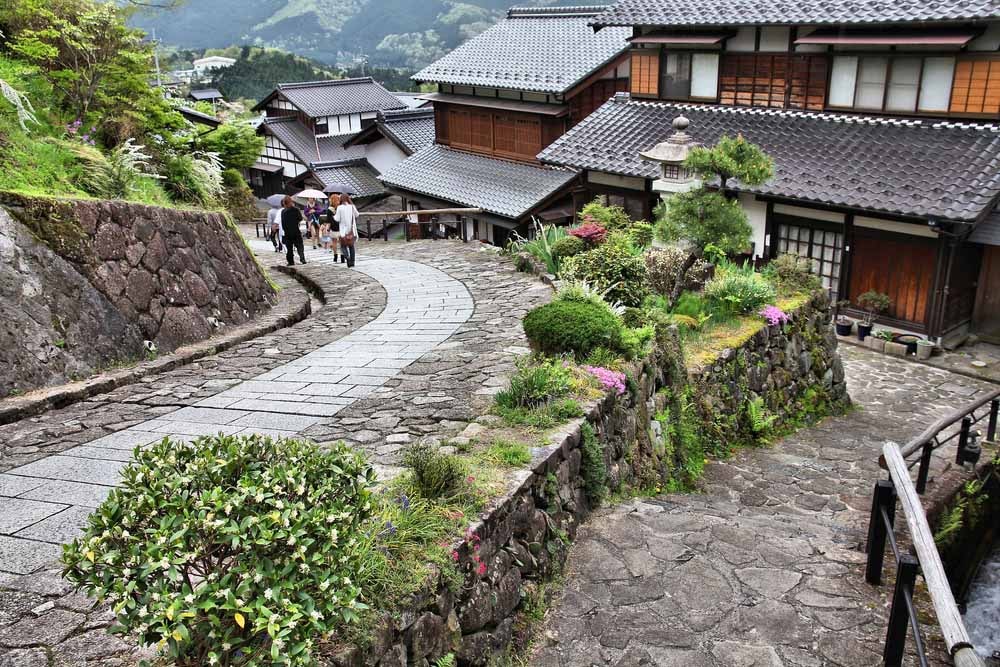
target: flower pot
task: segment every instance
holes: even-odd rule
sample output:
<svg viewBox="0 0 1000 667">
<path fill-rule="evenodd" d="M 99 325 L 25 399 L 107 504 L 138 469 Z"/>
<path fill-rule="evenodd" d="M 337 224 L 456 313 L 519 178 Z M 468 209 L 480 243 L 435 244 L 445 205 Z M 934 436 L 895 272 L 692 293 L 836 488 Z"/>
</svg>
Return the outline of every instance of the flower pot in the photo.
<svg viewBox="0 0 1000 667">
<path fill-rule="evenodd" d="M 873 326 L 872 324 L 865 324 L 861 322 L 858 322 L 857 327 L 857 334 L 859 340 L 864 341 L 871 333 Z"/>
<path fill-rule="evenodd" d="M 905 344 L 887 341 L 885 344 L 885 353 L 895 356 L 904 357 L 907 355 L 907 347 Z"/>
<path fill-rule="evenodd" d="M 835 322 L 835 327 L 837 335 L 842 336 L 848 336 L 851 334 L 853 326 L 853 322 L 849 321 L 844 323 L 840 322 Z"/>
<path fill-rule="evenodd" d="M 893 342 L 899 343 L 905 345 L 907 348 L 907 354 L 916 354 L 918 342 L 921 340 L 919 336 L 908 334 L 898 334 L 893 337 Z"/>
<path fill-rule="evenodd" d="M 916 342 L 916 358 L 922 360 L 926 360 L 930 358 L 936 345 L 932 341 L 921 339 Z"/>
<path fill-rule="evenodd" d="M 864 340 L 865 346 L 872 350 L 880 353 L 885 351 L 885 345 L 886 341 L 880 338 L 869 336 Z"/>
</svg>

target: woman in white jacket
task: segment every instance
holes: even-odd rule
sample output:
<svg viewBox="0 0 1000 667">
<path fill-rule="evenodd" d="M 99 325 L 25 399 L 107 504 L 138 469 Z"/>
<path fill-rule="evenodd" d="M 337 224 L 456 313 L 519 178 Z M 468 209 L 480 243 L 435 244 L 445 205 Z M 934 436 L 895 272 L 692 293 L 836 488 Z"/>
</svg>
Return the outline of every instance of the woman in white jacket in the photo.
<svg viewBox="0 0 1000 667">
<path fill-rule="evenodd" d="M 340 237 L 341 254 L 342 258 L 346 257 L 348 267 L 354 267 L 356 258 L 355 247 L 357 236 L 357 225 L 358 211 L 348 194 L 344 194 L 336 211 L 335 218 L 338 224 Z"/>
</svg>

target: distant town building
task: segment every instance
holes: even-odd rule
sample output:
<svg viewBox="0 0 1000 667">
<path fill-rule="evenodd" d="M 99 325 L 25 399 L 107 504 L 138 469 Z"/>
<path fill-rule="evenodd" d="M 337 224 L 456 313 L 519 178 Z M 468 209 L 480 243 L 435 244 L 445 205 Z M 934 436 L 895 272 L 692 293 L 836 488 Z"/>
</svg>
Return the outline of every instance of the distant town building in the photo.
<svg viewBox="0 0 1000 667">
<path fill-rule="evenodd" d="M 222 94 L 219 90 L 212 88 L 204 89 L 193 90 L 188 94 L 188 98 L 194 101 L 205 101 L 213 104 L 225 100 Z"/>
<path fill-rule="evenodd" d="M 226 68 L 231 66 L 236 62 L 235 59 L 221 56 L 209 56 L 203 58 L 197 59 L 193 61 L 193 68 L 196 76 L 201 77 L 207 76 L 215 70 Z"/>
</svg>

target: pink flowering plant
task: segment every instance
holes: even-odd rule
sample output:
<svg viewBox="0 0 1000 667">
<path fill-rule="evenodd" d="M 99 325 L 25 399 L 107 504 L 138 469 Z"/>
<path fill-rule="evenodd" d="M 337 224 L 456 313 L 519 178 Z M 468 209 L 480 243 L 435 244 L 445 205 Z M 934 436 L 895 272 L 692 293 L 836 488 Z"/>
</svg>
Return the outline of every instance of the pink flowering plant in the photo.
<svg viewBox="0 0 1000 667">
<path fill-rule="evenodd" d="M 82 119 L 77 119 L 65 125 L 66 136 L 71 139 L 77 139 L 83 143 L 95 147 L 96 143 L 92 136 L 96 128 L 84 129 Z"/>
<path fill-rule="evenodd" d="M 790 316 L 776 306 L 772 305 L 767 305 L 757 313 L 770 325 L 780 325 L 790 321 Z"/>
<path fill-rule="evenodd" d="M 590 366 L 585 366 L 584 369 L 596 377 L 604 388 L 614 390 L 619 397 L 626 392 L 626 377 L 623 372 L 617 371 L 602 367 Z"/>
</svg>

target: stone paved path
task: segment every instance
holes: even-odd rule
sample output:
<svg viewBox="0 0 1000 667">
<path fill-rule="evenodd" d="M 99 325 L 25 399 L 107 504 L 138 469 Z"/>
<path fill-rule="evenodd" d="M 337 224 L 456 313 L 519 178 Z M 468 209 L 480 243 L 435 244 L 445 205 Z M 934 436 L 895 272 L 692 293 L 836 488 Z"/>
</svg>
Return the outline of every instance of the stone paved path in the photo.
<svg viewBox="0 0 1000 667">
<path fill-rule="evenodd" d="M 940 414 L 966 402 L 990 385 L 940 370 L 842 346 L 850 392 L 859 409 L 797 433 L 768 448 L 742 451 L 730 460 L 707 465 L 702 495 L 665 495 L 601 510 L 582 527 L 568 559 L 565 591 L 549 615 L 542 642 L 530 663 L 535 667 L 637 666 L 858 667 L 879 665 L 885 630 L 887 585 L 875 590 L 863 581 L 863 550 L 872 486 L 881 475 L 876 460 L 885 439 L 902 442 L 918 433 Z"/>
<path fill-rule="evenodd" d="M 388 295 L 384 310 L 377 318 L 336 341 L 312 350 L 302 350 L 296 359 L 191 405 L 0 474 L 0 574 L 27 574 L 59 556 L 60 544 L 74 538 L 92 509 L 98 505 L 116 483 L 133 447 L 147 445 L 168 436 L 182 440 L 215 433 L 243 435 L 257 433 L 279 437 L 291 437 L 350 406 L 450 337 L 473 314 L 474 300 L 461 282 L 432 267 L 407 260 L 374 259 L 359 265 L 356 269 L 379 282 Z"/>
</svg>

